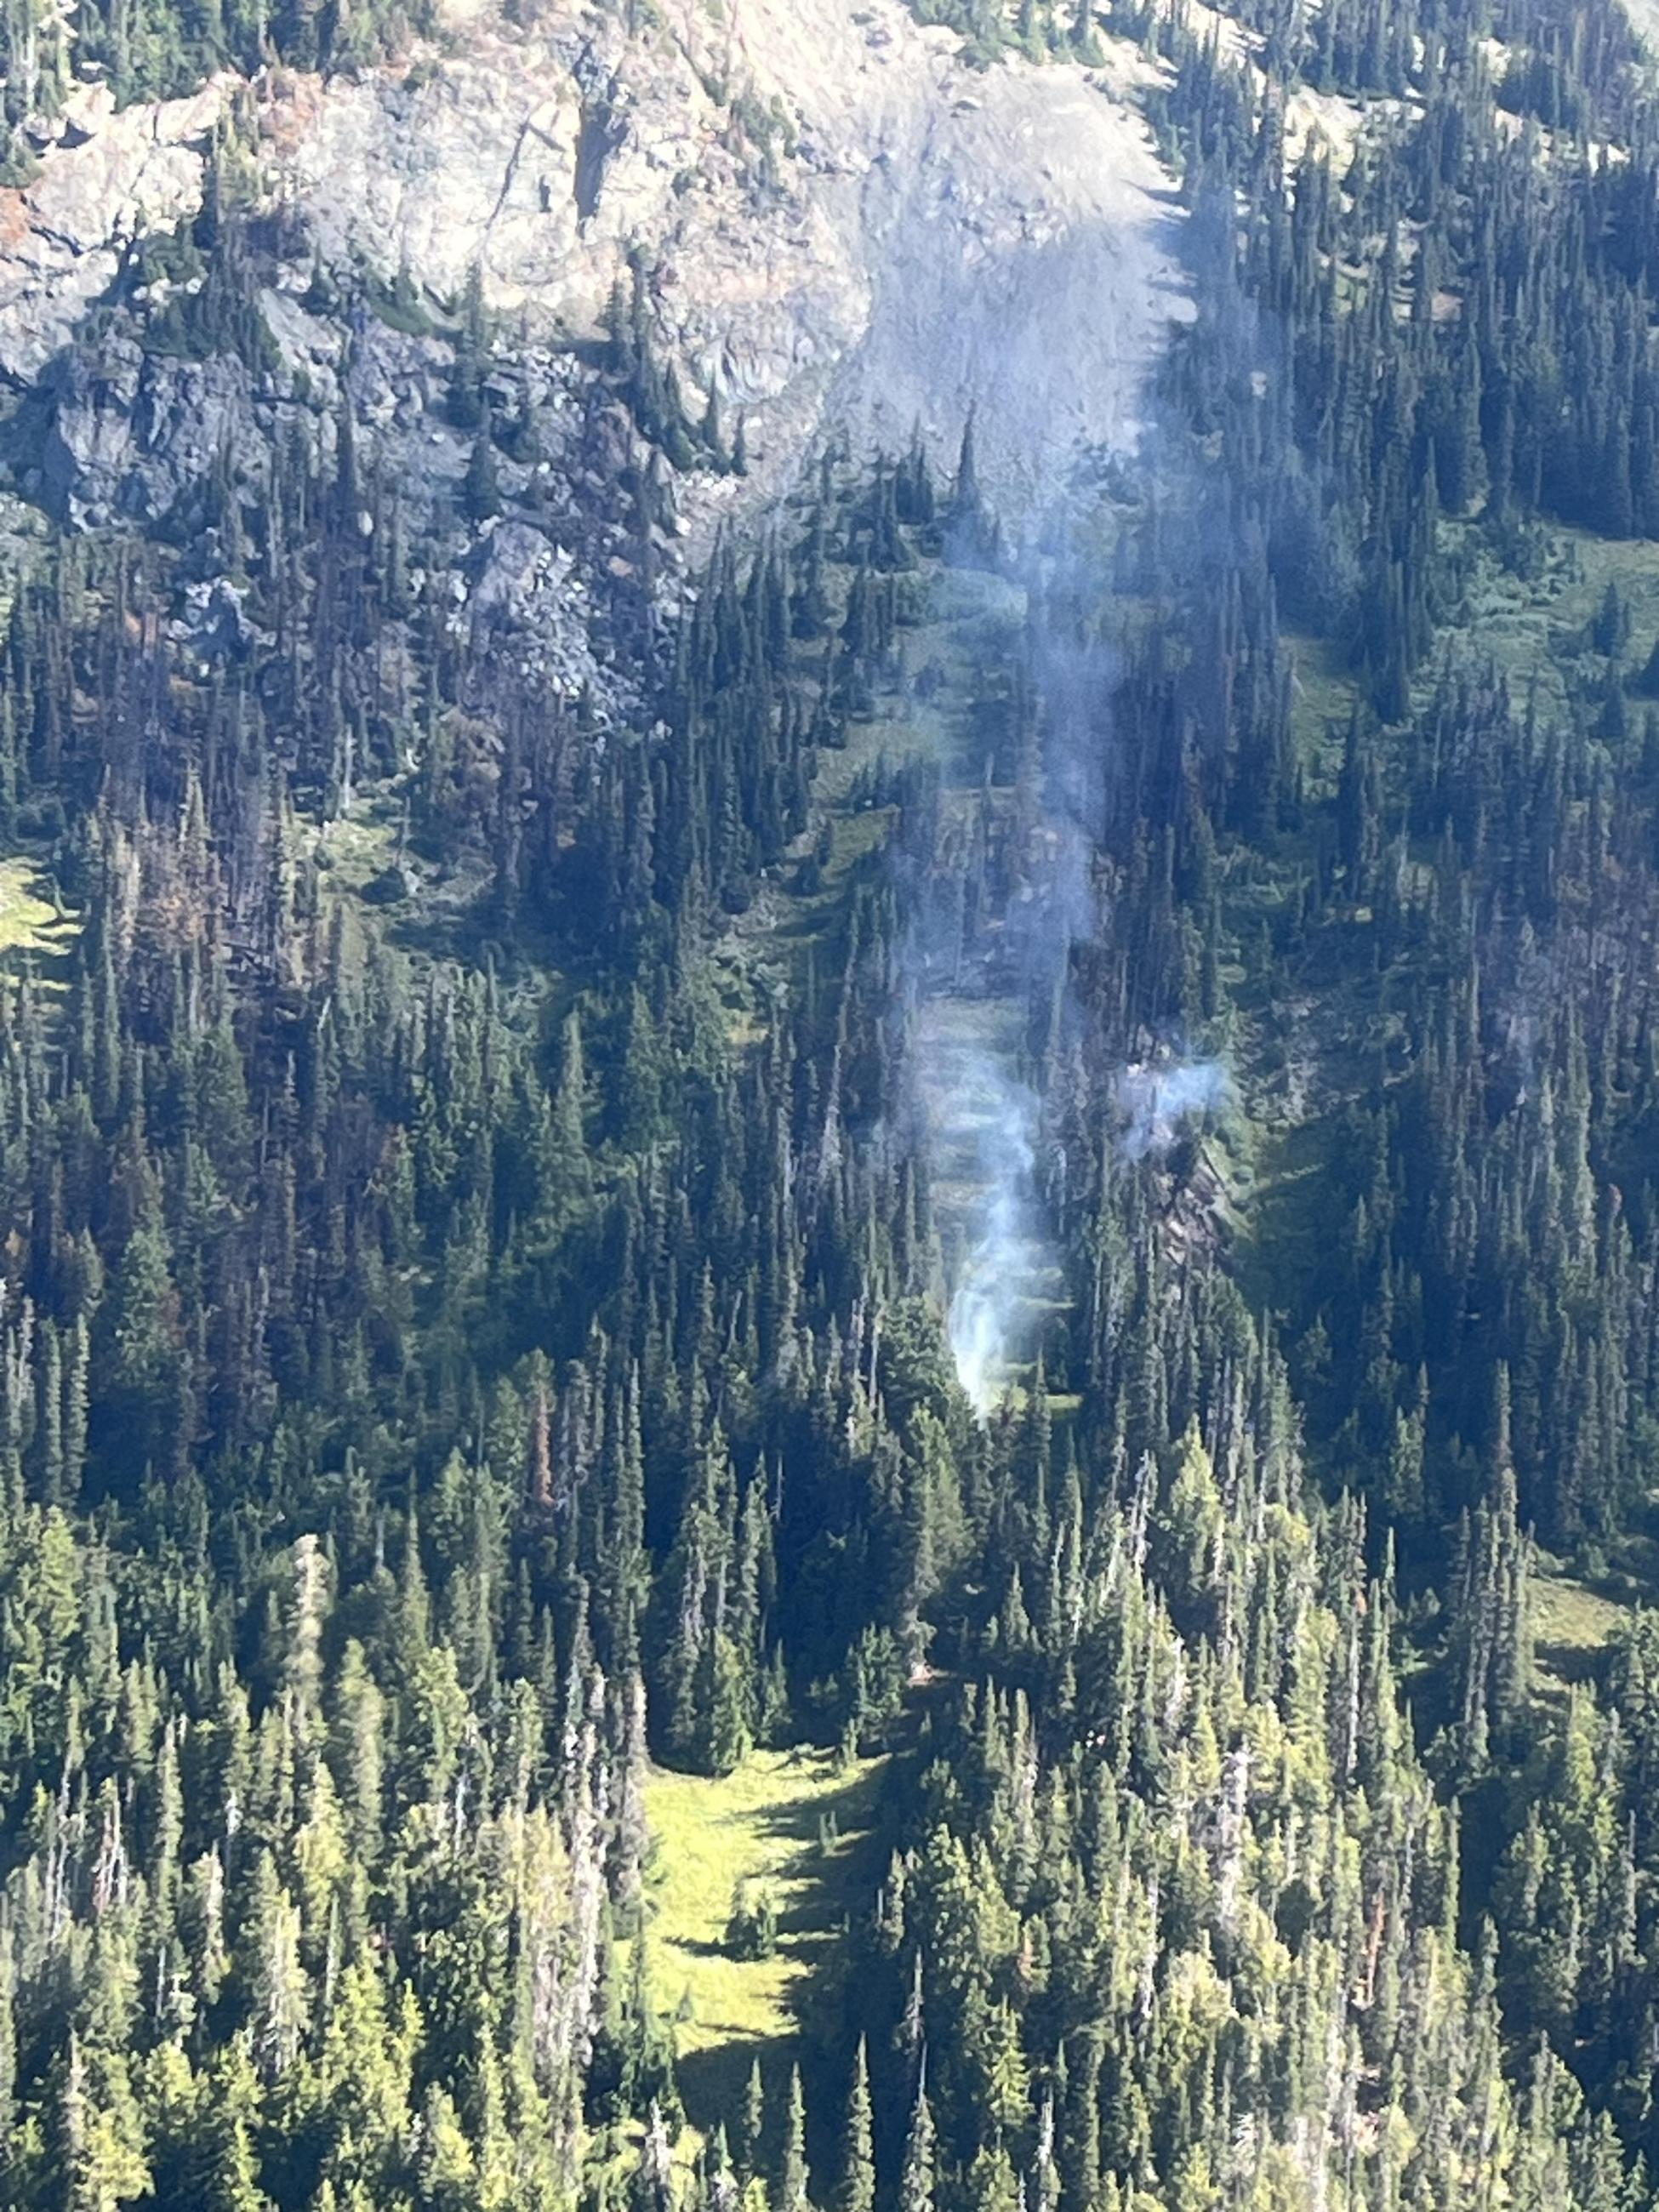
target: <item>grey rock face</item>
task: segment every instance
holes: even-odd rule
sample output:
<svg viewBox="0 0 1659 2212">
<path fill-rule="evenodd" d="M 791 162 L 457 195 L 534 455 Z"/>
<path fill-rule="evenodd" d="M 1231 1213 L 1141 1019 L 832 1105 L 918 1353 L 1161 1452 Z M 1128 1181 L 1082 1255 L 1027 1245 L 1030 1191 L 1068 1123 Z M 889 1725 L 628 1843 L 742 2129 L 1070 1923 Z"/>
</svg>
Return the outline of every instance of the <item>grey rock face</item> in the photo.
<svg viewBox="0 0 1659 2212">
<path fill-rule="evenodd" d="M 473 568 L 466 605 L 476 644 L 486 656 L 493 650 L 510 656 L 516 677 L 571 699 L 587 690 L 603 705 L 614 693 L 594 648 L 597 610 L 575 555 L 543 530 L 521 520 L 503 519 L 483 538 Z"/>
<path fill-rule="evenodd" d="M 477 270 L 488 305 L 530 344 L 592 337 L 632 258 L 646 265 L 653 328 L 694 405 L 715 391 L 728 420 L 744 416 L 752 477 L 748 489 L 711 480 L 687 505 L 696 538 L 734 505 L 788 481 L 832 413 L 872 442 L 908 439 L 914 419 L 950 441 L 975 406 L 983 470 L 1006 501 L 1035 498 L 1048 456 L 1078 438 L 1115 445 L 1133 435 L 1140 372 L 1179 302 L 1170 275 L 1162 180 L 1140 124 L 1121 95 L 1139 65 L 1126 49 L 1106 73 L 1005 61 L 986 73 L 966 69 L 948 33 L 921 30 L 897 0 L 744 0 L 630 37 L 619 18 L 568 0 L 550 0 L 520 29 L 487 6 L 453 0 L 444 49 L 349 82 L 277 74 L 258 87 L 264 189 L 307 229 L 325 265 L 408 274 L 429 296 L 453 303 Z M 0 371 L 32 380 L 115 276 L 125 243 L 146 228 L 175 226 L 200 205 L 204 149 L 228 88 L 218 84 L 193 99 L 113 114 L 104 93 L 82 93 L 74 110 L 76 143 L 52 147 L 27 191 L 0 195 Z"/>
<path fill-rule="evenodd" d="M 369 534 L 394 510 L 475 669 L 485 714 L 516 687 L 577 699 L 601 728 L 639 707 L 641 662 L 720 527 L 763 509 L 801 476 L 830 436 L 892 451 L 920 428 L 946 461 L 972 410 L 981 475 L 1008 523 L 1039 515 L 1079 445 L 1123 447 L 1134 438 L 1143 369 L 1182 301 L 1171 273 L 1163 179 L 1126 94 L 1140 64 L 1126 48 L 1105 72 L 1011 62 L 972 72 L 947 33 L 921 30 L 898 0 L 724 0 L 635 33 L 582 0 L 550 0 L 516 26 L 489 0 L 452 0 L 444 40 L 408 64 L 327 82 L 289 73 L 116 115 L 105 93 L 84 92 L 27 189 L 0 194 L 0 374 L 27 394 L 3 440 L 14 484 L 71 529 L 131 526 L 180 547 L 178 641 L 209 665 L 248 644 L 212 510 L 258 495 L 290 436 L 328 465 L 341 421 L 354 426 Z M 259 312 L 270 343 L 191 359 L 164 329 L 169 279 L 141 287 L 129 262 L 136 240 L 187 224 L 201 207 L 213 128 L 234 92 L 252 117 Z M 592 362 L 611 302 L 639 270 L 649 353 L 696 421 L 713 398 L 728 441 L 742 422 L 749 471 L 665 471 Z M 477 284 L 492 336 L 483 375 L 498 434 L 487 497 L 466 489 L 477 431 L 453 396 L 464 297 Z"/>
<path fill-rule="evenodd" d="M 21 385 L 34 380 L 115 277 L 125 245 L 149 228 L 171 228 L 200 210 L 206 154 L 233 81 L 226 77 L 188 99 L 134 107 L 117 114 L 107 87 L 85 87 L 66 106 L 64 136 L 44 155 L 40 175 L 24 189 L 0 188 L 0 374 Z"/>
<path fill-rule="evenodd" d="M 233 356 L 197 362 L 146 352 L 133 335 L 117 332 L 88 354 L 77 350 L 59 357 L 46 381 L 50 426 L 40 459 L 41 490 L 47 506 L 78 528 L 126 520 L 148 527 L 164 524 L 211 473 L 222 457 L 246 453 L 258 434 L 248 370 Z"/>
</svg>

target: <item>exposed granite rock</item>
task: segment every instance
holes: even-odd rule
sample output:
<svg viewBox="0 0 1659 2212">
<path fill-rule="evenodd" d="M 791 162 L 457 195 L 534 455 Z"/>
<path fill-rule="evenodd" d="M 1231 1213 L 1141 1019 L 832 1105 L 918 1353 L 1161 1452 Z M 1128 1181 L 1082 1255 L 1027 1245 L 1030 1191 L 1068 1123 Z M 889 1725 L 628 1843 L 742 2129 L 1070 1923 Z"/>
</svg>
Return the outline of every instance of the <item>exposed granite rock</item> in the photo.
<svg viewBox="0 0 1659 2212">
<path fill-rule="evenodd" d="M 238 94 L 238 116 L 253 121 L 258 308 L 273 345 L 194 360 L 166 349 L 155 321 L 173 280 L 118 281 L 132 240 L 199 210 L 213 126 L 237 87 L 116 115 L 103 92 L 82 92 L 33 185 L 0 196 L 0 368 L 25 393 L 3 440 L 14 483 L 71 528 L 131 525 L 178 545 L 176 641 L 205 666 L 236 657 L 250 642 L 205 495 L 211 479 L 252 501 L 295 429 L 325 459 L 349 414 L 365 483 L 364 532 L 393 509 L 456 633 L 468 635 L 481 713 L 505 705 L 514 690 L 578 698 L 600 729 L 642 705 L 645 665 L 716 529 L 788 489 L 830 435 L 893 449 L 919 424 L 945 460 L 974 409 L 981 472 L 1007 521 L 1039 511 L 1076 442 L 1121 447 L 1133 436 L 1143 367 L 1183 301 L 1170 270 L 1165 185 L 1124 89 L 1141 64 L 1124 48 L 1109 72 L 1011 62 L 972 72 L 947 33 L 921 30 L 897 0 L 732 0 L 636 33 L 580 0 L 547 0 L 527 28 L 453 0 L 445 40 L 406 66 L 328 82 L 276 70 Z M 592 365 L 592 340 L 640 268 L 650 348 L 696 416 L 715 394 L 727 435 L 744 425 L 747 475 L 692 467 L 644 495 L 648 456 L 635 423 Z M 495 337 L 484 371 L 499 441 L 491 459 L 503 512 L 469 524 L 463 488 L 477 432 L 454 398 L 459 310 L 476 273 Z"/>
<path fill-rule="evenodd" d="M 200 362 L 147 352 L 131 328 L 118 328 L 58 357 L 46 374 L 41 390 L 46 427 L 34 470 L 20 456 L 23 489 L 35 489 L 51 510 L 79 528 L 125 520 L 151 527 L 163 523 L 210 474 L 222 455 L 246 454 L 258 435 L 250 374 L 239 358 L 221 356 Z"/>
<path fill-rule="evenodd" d="M 477 269 L 489 305 L 532 345 L 592 337 L 635 256 L 647 268 L 651 319 L 695 406 L 714 388 L 729 422 L 744 417 L 751 472 L 746 483 L 710 477 L 684 502 L 695 539 L 739 501 L 765 498 L 790 479 L 831 416 L 871 442 L 898 443 L 917 419 L 945 444 L 976 405 L 982 467 L 1007 504 L 1034 497 L 1061 425 L 1091 442 L 1120 443 L 1132 433 L 1140 369 L 1179 301 L 1170 276 L 1163 183 L 1140 124 L 1120 94 L 1139 65 L 1124 48 L 1109 73 L 1006 61 L 983 73 L 964 66 L 948 33 L 921 30 L 896 0 L 746 0 L 630 37 L 618 17 L 568 0 L 549 0 L 528 29 L 455 5 L 443 48 L 349 82 L 273 72 L 256 88 L 265 187 L 311 236 L 325 266 L 408 273 L 434 298 L 453 304 Z M 144 228 L 179 222 L 200 206 L 204 149 L 232 85 L 225 79 L 193 99 L 113 113 L 102 89 L 78 94 L 67 131 L 25 191 L 0 193 L 0 371 L 34 379 L 117 273 L 124 245 Z M 337 349 L 340 336 L 303 328 L 286 301 L 271 319 L 290 362 Z M 167 408 L 230 398 L 185 380 L 151 397 L 152 423 L 134 438 L 153 453 Z M 108 453 L 116 434 L 106 422 L 64 434 L 67 452 Z M 160 477 L 133 496 L 145 514 L 167 490 Z"/>
<path fill-rule="evenodd" d="M 21 385 L 32 381 L 68 340 L 88 309 L 113 281 L 125 246 L 149 228 L 168 228 L 200 210 L 205 161 L 216 121 L 236 82 L 227 76 L 190 98 L 117 111 L 106 86 L 82 87 L 66 105 L 60 137 L 45 153 L 38 177 L 24 188 L 0 188 L 0 374 Z"/>
<path fill-rule="evenodd" d="M 183 588 L 181 612 L 168 627 L 173 643 L 186 647 L 200 672 L 242 659 L 256 643 L 270 641 L 259 631 L 246 612 L 246 593 L 223 577 L 191 581 Z"/>
<path fill-rule="evenodd" d="M 872 441 L 897 443 L 918 419 L 952 441 L 970 404 L 979 410 L 982 465 L 1007 500 L 1038 493 L 1039 456 L 1064 451 L 1049 407 L 1062 394 L 1062 427 L 1094 443 L 1121 444 L 1133 432 L 1141 370 L 1180 301 L 1168 258 L 1170 214 L 1161 172 L 1123 92 L 1138 65 L 1125 48 L 1112 73 L 1007 61 L 984 73 L 965 67 L 949 33 L 921 29 L 896 0 L 739 0 L 723 20 L 691 9 L 668 32 L 629 40 L 615 18 L 553 1 L 526 32 L 478 14 L 457 51 L 404 82 L 382 74 L 347 88 L 291 79 L 268 100 L 268 149 L 287 199 L 307 210 L 329 256 L 408 270 L 438 295 L 455 298 L 477 267 L 490 304 L 536 333 L 592 334 L 634 252 L 645 257 L 653 322 L 692 394 L 717 388 L 729 419 L 744 416 L 755 492 L 789 477 L 831 410 Z M 719 511 L 745 495 L 729 483 L 709 484 L 697 507 Z"/>
<path fill-rule="evenodd" d="M 616 696 L 616 684 L 606 682 L 606 665 L 594 652 L 599 628 L 588 583 L 574 553 L 544 530 L 522 520 L 503 517 L 482 538 L 472 567 L 466 606 L 477 649 L 510 655 L 514 676 L 571 699 L 587 690 L 605 718 L 605 705 Z"/>
</svg>

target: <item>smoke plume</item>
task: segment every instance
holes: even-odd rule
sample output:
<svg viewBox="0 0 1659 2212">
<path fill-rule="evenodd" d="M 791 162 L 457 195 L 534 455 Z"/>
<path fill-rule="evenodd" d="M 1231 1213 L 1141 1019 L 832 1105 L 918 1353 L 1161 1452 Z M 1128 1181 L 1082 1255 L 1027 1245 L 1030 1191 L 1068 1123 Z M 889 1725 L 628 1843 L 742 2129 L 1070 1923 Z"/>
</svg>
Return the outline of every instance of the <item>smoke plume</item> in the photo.
<svg viewBox="0 0 1659 2212">
<path fill-rule="evenodd" d="M 978 1414 L 986 1416 L 1006 1386 L 1022 1306 L 1042 1253 L 1036 1225 L 1033 1177 L 1038 1102 L 1027 1086 L 1015 1080 L 988 1054 L 977 1054 L 963 1071 L 971 1091 L 981 1103 L 977 1136 L 977 1178 L 981 1188 L 951 1291 L 947 1325 L 949 1343 L 961 1386 Z"/>
<path fill-rule="evenodd" d="M 1131 1164 L 1166 1155 L 1193 1121 L 1223 1109 L 1228 1100 L 1231 1085 L 1224 1064 L 1212 1059 L 1132 1065 L 1121 1073 L 1115 1089 L 1115 1103 L 1124 1123 L 1118 1144 L 1121 1157 Z"/>
</svg>

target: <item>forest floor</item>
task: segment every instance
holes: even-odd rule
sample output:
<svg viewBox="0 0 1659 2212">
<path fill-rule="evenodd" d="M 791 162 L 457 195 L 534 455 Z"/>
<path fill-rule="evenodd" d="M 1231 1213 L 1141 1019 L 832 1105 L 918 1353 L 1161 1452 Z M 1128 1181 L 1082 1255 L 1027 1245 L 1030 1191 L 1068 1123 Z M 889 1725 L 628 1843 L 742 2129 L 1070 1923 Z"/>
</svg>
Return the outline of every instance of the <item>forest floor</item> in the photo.
<svg viewBox="0 0 1659 2212">
<path fill-rule="evenodd" d="M 801 1746 L 754 1753 L 735 1773 L 720 1779 L 654 1770 L 647 1784 L 647 1812 L 654 1842 L 647 1886 L 656 1998 L 675 2017 L 680 2083 L 693 2129 L 714 2114 L 738 2112 L 750 2069 L 758 2059 L 769 2087 L 795 2052 L 811 1986 L 845 1919 L 866 1908 L 882 1871 L 881 1798 L 891 1753 L 843 1766 L 829 1749 Z M 768 1960 L 740 1960 L 726 1937 L 735 1890 L 745 1882 L 768 1888 L 778 1914 L 778 1947 Z"/>
<path fill-rule="evenodd" d="M 806 963 L 830 959 L 840 941 L 854 883 L 866 868 L 879 866 L 895 822 L 893 806 L 872 803 L 869 783 L 910 762 L 937 760 L 952 784 L 963 776 L 963 726 L 978 665 L 1024 617 L 1024 595 L 999 576 L 928 562 L 905 580 L 920 609 L 920 618 L 900 626 L 894 642 L 894 661 L 864 714 L 848 718 L 845 745 L 819 752 L 806 824 L 778 864 L 761 880 L 747 912 L 736 918 L 715 952 L 716 968 L 735 1037 L 754 1042 L 763 1029 L 755 1000 L 799 980 Z M 810 865 L 821 837 L 828 847 L 822 866 Z M 850 572 L 830 579 L 838 593 L 850 580 Z"/>
<path fill-rule="evenodd" d="M 1540 1686 L 1559 1695 L 1594 1669 L 1598 1659 L 1628 1613 L 1629 1602 L 1605 1595 L 1580 1576 L 1546 1570 L 1535 1574 L 1532 1589 L 1534 1647 Z"/>
</svg>

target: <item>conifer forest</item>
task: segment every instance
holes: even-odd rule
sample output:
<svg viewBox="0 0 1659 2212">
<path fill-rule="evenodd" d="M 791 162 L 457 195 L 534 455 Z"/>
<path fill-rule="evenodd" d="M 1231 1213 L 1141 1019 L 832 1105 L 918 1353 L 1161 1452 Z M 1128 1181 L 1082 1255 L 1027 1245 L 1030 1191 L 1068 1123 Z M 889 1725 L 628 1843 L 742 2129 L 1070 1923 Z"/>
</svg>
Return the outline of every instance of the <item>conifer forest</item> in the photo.
<svg viewBox="0 0 1659 2212">
<path fill-rule="evenodd" d="M 507 0 L 489 55 L 571 34 L 574 253 L 623 224 L 594 315 L 549 335 L 479 252 L 453 286 L 411 252 L 377 263 L 271 179 L 283 134 L 356 131 L 458 82 L 482 12 L 422 0 L 0 0 L 0 2207 L 70 2212 L 1640 2212 L 1659 2203 L 1659 47 L 1638 0 L 883 0 L 878 21 L 825 0 L 874 70 L 937 70 L 965 134 L 1004 96 L 1110 102 L 1172 240 L 1165 303 L 1120 434 L 1098 439 L 1082 349 L 1041 391 L 1008 333 L 1037 474 L 1014 470 L 989 357 L 889 441 L 866 435 L 828 370 L 791 451 L 767 392 L 675 339 L 690 215 L 656 246 L 624 228 L 614 167 L 672 63 L 704 132 L 662 204 L 726 204 L 733 252 L 839 186 L 788 100 L 674 58 L 745 20 L 728 0 Z M 110 236 L 30 278 L 12 251 L 58 252 L 60 179 L 130 131 L 143 149 Z M 518 120 L 501 207 L 556 221 L 555 123 Z"/>
</svg>

